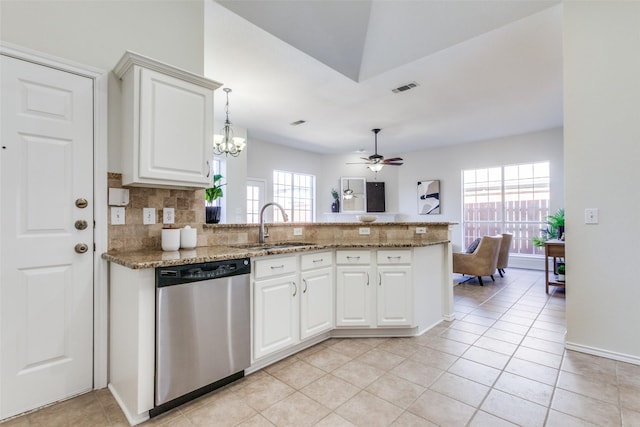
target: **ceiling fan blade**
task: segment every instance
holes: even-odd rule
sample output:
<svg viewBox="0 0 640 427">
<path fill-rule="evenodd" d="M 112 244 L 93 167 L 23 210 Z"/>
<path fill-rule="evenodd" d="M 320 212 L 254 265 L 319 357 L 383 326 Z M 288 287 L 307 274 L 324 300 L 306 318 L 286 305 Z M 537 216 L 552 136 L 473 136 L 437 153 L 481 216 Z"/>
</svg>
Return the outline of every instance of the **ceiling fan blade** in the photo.
<svg viewBox="0 0 640 427">
<path fill-rule="evenodd" d="M 362 160 L 368 161 L 372 160 L 369 158 L 361 157 Z"/>
<path fill-rule="evenodd" d="M 393 161 L 402 161 L 403 159 L 404 158 L 396 157 L 395 158 L 391 158 L 383 160 L 386 162 Z"/>
<path fill-rule="evenodd" d="M 403 163 L 399 163 L 393 162 L 395 163 L 384 163 L 384 165 L 389 165 L 398 166 L 403 165 Z"/>
<path fill-rule="evenodd" d="M 366 162 L 348 162 L 345 164 L 352 164 L 363 165 L 367 165 L 370 163 Z"/>
</svg>

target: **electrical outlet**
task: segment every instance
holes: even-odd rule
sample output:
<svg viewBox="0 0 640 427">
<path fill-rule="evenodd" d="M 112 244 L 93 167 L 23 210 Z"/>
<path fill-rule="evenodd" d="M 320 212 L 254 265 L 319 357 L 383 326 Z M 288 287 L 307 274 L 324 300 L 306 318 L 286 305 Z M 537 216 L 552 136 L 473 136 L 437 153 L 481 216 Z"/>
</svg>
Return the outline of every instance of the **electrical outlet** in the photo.
<svg viewBox="0 0 640 427">
<path fill-rule="evenodd" d="M 163 211 L 163 224 L 174 224 L 175 220 L 175 213 L 174 208 L 164 208 Z"/>
<path fill-rule="evenodd" d="M 360 227 L 359 230 L 359 234 L 362 235 L 370 235 L 370 228 L 368 227 Z"/>
<path fill-rule="evenodd" d="M 303 229 L 301 228 L 294 228 L 293 231 L 293 235 L 296 236 L 302 236 L 303 234 Z"/>
<path fill-rule="evenodd" d="M 585 224 L 598 224 L 599 220 L 599 215 L 598 208 L 586 208 L 585 211 Z"/>
<path fill-rule="evenodd" d="M 426 227 L 416 227 L 416 234 L 425 234 L 426 232 Z"/>
<path fill-rule="evenodd" d="M 148 225 L 157 223 L 156 222 L 156 209 L 154 208 L 143 208 L 143 224 Z"/>
<path fill-rule="evenodd" d="M 125 223 L 125 208 L 123 207 L 111 207 L 111 224 L 114 225 L 124 225 Z"/>
</svg>

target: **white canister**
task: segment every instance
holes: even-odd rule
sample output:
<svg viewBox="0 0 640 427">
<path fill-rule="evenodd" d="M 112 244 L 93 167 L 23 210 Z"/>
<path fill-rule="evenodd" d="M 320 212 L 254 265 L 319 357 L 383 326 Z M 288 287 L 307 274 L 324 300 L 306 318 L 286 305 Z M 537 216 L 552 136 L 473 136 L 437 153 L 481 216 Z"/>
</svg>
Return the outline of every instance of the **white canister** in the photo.
<svg viewBox="0 0 640 427">
<path fill-rule="evenodd" d="M 180 235 L 181 237 L 180 229 L 162 229 L 161 241 L 162 251 L 177 251 L 180 247 Z"/>
<path fill-rule="evenodd" d="M 194 229 L 187 225 L 184 228 L 180 229 L 180 247 L 184 249 L 192 249 L 196 247 L 197 241 L 197 229 Z"/>
</svg>

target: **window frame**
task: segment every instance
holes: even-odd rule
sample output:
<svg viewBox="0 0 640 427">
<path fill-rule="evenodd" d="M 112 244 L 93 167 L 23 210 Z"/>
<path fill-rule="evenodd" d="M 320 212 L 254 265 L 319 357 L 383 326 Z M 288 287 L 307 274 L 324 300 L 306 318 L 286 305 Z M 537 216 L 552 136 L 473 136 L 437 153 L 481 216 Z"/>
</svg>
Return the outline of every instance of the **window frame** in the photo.
<svg viewBox="0 0 640 427">
<path fill-rule="evenodd" d="M 509 254 L 526 257 L 544 257 L 544 249 L 534 245 L 531 238 L 540 235 L 539 230 L 546 226 L 546 218 L 550 213 L 551 183 L 550 160 L 462 170 L 461 178 L 462 196 L 462 239 L 463 247 L 467 247 L 473 240 L 484 235 L 494 235 L 502 233 L 513 233 L 513 238 Z M 475 205 L 487 204 L 485 211 L 480 207 L 469 209 L 470 201 L 475 195 Z M 496 204 L 492 211 L 491 204 Z M 475 180 L 470 176 L 475 174 Z M 478 180 L 478 174 L 483 176 Z"/>
</svg>

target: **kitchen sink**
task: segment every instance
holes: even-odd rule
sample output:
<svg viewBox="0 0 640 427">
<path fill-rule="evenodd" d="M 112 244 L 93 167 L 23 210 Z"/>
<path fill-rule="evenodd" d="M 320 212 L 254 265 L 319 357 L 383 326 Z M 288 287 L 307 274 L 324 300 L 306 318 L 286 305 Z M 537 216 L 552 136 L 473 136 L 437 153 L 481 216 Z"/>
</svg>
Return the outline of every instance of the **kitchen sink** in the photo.
<svg viewBox="0 0 640 427">
<path fill-rule="evenodd" d="M 293 248 L 307 246 L 311 246 L 315 243 L 301 242 L 279 242 L 277 243 L 262 243 L 264 244 L 255 243 L 235 245 L 232 245 L 233 247 L 250 250 L 261 250 L 284 249 Z"/>
</svg>

